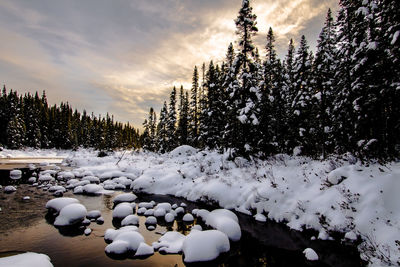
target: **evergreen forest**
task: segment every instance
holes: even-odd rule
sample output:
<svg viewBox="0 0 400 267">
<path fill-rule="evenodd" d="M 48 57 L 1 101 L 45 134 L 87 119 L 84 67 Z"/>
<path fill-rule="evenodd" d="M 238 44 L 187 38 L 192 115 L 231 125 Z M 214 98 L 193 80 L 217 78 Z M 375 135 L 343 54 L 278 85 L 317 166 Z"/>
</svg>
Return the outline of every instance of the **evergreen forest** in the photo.
<svg viewBox="0 0 400 267">
<path fill-rule="evenodd" d="M 7 93 L 5 85 L 0 98 L 0 144 L 12 149 L 17 149 L 22 147 L 45 148 L 75 149 L 79 147 L 90 147 L 102 150 L 106 150 L 118 148 L 135 148 L 139 147 L 139 132 L 128 124 L 124 124 L 114 121 L 113 117 L 108 115 L 104 117 L 89 115 L 84 110 L 82 114 L 75 110 L 74 111 L 68 103 L 61 103 L 58 107 L 57 105 L 49 106 L 45 92 L 39 97 L 39 93 L 20 95 L 15 91 L 11 90 Z"/>
<path fill-rule="evenodd" d="M 217 64 L 212 61 L 199 67 L 194 66 L 191 90 L 172 88 L 169 101 L 165 101 L 159 115 L 152 107 L 143 125 L 142 146 L 149 151 L 166 152 L 185 144 L 202 149 L 214 149 L 229 152 L 232 158 L 237 156 L 252 157 L 265 157 L 279 153 L 284 153 L 323 158 L 333 154 L 350 153 L 360 158 L 394 159 L 400 155 L 400 30 L 400 0 L 366 0 L 362 1 L 344 0 L 339 1 L 339 11 L 335 17 L 329 9 L 314 53 L 303 35 L 297 43 L 290 39 L 286 56 L 278 57 L 275 46 L 275 37 L 272 27 L 268 31 L 264 48 L 259 50 L 253 43 L 254 36 L 258 33 L 256 18 L 249 0 L 244 0 L 235 21 L 237 38 L 235 45 L 229 44 L 224 62 Z"/>
</svg>

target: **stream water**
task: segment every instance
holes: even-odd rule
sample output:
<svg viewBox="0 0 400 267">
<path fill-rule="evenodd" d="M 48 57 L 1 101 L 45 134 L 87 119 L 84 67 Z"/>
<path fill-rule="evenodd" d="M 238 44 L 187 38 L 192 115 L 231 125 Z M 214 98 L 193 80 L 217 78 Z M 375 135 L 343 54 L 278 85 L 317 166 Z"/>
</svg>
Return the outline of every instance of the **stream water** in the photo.
<svg viewBox="0 0 400 267">
<path fill-rule="evenodd" d="M 45 203 L 53 198 L 52 194 L 35 187 L 25 184 L 22 180 L 15 182 L 19 184 L 17 191 L 6 195 L 1 189 L 0 196 L 0 257 L 12 255 L 27 251 L 43 253 L 49 256 L 54 266 L 185 266 L 182 260 L 182 255 L 162 255 L 157 252 L 152 256 L 144 259 L 113 259 L 106 255 L 104 251 L 106 244 L 104 240 L 104 233 L 106 229 L 119 227 L 112 224 L 112 212 L 113 204 L 112 199 L 122 191 L 109 195 L 91 196 L 75 195 L 68 191 L 64 196 L 77 198 L 89 210 L 100 210 L 105 221 L 102 225 L 92 222 L 88 227 L 92 229 L 92 233 L 88 236 L 84 235 L 83 230 L 67 231 L 55 228 L 46 217 Z M 262 223 L 256 222 L 252 217 L 237 213 L 242 231 L 242 239 L 238 242 L 232 243 L 230 252 L 209 263 L 193 264 L 200 266 L 343 266 L 363 266 L 356 248 L 333 241 L 310 240 L 312 233 L 306 233 L 290 230 L 284 225 L 272 222 Z M 144 237 L 147 244 L 157 241 L 163 232 L 174 230 L 187 235 L 191 227 L 179 220 L 174 222 L 172 226 L 159 225 L 152 231 L 145 229 L 145 216 L 140 216 L 139 231 Z M 199 203 L 194 203 L 170 196 L 154 195 L 138 195 L 137 203 L 144 201 L 169 202 L 173 204 L 185 203 L 189 212 L 195 208 L 205 208 L 210 210 L 217 208 Z M 304 249 L 309 247 L 313 248 L 318 253 L 320 260 L 316 262 L 308 262 L 302 253 Z M 3 171 L 0 181 L 4 183 L 8 178 Z M 29 196 L 30 200 L 23 200 L 23 196 Z"/>
</svg>

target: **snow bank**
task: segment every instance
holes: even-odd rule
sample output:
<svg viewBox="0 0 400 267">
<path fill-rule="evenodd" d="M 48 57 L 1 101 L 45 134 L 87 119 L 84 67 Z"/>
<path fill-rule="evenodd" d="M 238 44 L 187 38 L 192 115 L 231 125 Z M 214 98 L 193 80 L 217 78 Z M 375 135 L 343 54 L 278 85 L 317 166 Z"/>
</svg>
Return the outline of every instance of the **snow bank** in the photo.
<svg viewBox="0 0 400 267">
<path fill-rule="evenodd" d="M 52 262 L 51 264 L 50 259 L 47 255 L 43 254 L 35 253 L 31 252 L 27 252 L 22 254 L 11 256 L 0 258 L 0 266 L 8 267 L 12 266 L 19 267 L 53 267 Z"/>
<path fill-rule="evenodd" d="M 204 231 L 192 230 L 188 236 L 184 239 L 182 246 L 184 257 L 184 261 L 188 263 L 193 262 L 197 262 L 210 261 L 215 259 L 222 253 L 230 251 L 230 245 L 228 237 L 223 233 L 217 230 L 210 230 Z"/>
<path fill-rule="evenodd" d="M 81 171 L 89 170 L 99 177 L 104 173 L 113 173 L 127 177 L 127 173 L 135 173 L 130 186 L 134 192 L 142 192 L 152 194 L 168 194 L 194 201 L 210 202 L 226 209 L 231 209 L 254 216 L 260 221 L 266 219 L 285 223 L 293 230 L 313 229 L 319 232 L 318 239 L 329 239 L 332 232 L 341 232 L 343 238 L 346 233 L 353 231 L 361 241 L 359 248 L 363 259 L 373 262 L 379 262 L 383 265 L 394 264 L 400 259 L 400 253 L 396 241 L 400 239 L 399 223 L 400 219 L 400 194 L 400 162 L 391 162 L 384 165 L 372 163 L 366 166 L 346 154 L 341 159 L 333 158 L 322 161 L 300 156 L 277 155 L 266 160 L 251 161 L 240 159 L 233 161 L 227 160 L 228 155 L 210 151 L 198 151 L 189 147 L 179 147 L 170 153 L 161 155 L 144 152 L 125 155 L 116 167 L 117 155 L 98 159 L 94 153 L 82 151 L 72 153 L 68 160 Z M 367 253 L 372 244 L 376 253 Z M 384 258 L 386 262 L 379 261 Z"/>
</svg>

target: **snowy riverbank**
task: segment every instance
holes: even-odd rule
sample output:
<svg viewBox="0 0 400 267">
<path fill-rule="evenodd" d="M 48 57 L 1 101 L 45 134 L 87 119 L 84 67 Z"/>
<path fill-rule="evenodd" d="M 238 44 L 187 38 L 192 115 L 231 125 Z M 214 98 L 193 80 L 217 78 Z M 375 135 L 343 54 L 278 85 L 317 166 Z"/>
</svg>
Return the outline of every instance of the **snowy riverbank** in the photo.
<svg viewBox="0 0 400 267">
<path fill-rule="evenodd" d="M 213 152 L 199 152 L 189 147 L 181 147 L 169 153 L 162 155 L 150 153 L 125 153 L 119 162 L 122 152 L 101 158 L 97 158 L 97 152 L 88 150 L 68 151 L 43 150 L 39 151 L 14 151 L 4 150 L 0 154 L 11 156 L 20 155 L 67 156 L 66 162 L 76 167 L 76 171 L 90 173 L 102 180 L 113 177 L 125 176 L 133 180 L 131 187 L 133 191 L 160 194 L 169 194 L 195 201 L 208 201 L 217 203 L 222 207 L 246 213 L 261 221 L 268 219 L 286 223 L 290 228 L 298 230 L 313 229 L 319 232 L 317 239 L 329 239 L 332 232 L 342 232 L 342 238 L 348 241 L 357 238 L 362 239 L 359 249 L 363 258 L 370 261 L 372 265 L 380 265 L 397 264 L 400 256 L 400 208 L 398 204 L 400 200 L 400 163 L 390 163 L 384 166 L 378 164 L 362 165 L 352 158 L 318 161 L 303 157 L 295 157 L 280 155 L 264 161 L 250 162 L 240 158 L 234 162 L 226 160 L 226 156 Z"/>
</svg>

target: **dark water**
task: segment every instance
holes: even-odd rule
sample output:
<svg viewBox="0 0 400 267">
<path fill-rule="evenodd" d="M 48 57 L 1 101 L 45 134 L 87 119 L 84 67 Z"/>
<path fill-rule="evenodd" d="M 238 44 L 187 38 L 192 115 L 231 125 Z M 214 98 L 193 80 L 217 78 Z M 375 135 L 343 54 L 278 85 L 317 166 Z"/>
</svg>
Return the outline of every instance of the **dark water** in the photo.
<svg viewBox="0 0 400 267">
<path fill-rule="evenodd" d="M 99 225 L 93 222 L 88 227 L 92 229 L 92 233 L 88 236 L 83 235 L 83 230 L 69 231 L 63 231 L 56 228 L 46 221 L 46 213 L 45 204 L 48 200 L 53 198 L 51 194 L 26 184 L 19 184 L 17 192 L 10 194 L 0 193 L 0 206 L 2 210 L 0 214 L 0 257 L 27 251 L 47 254 L 55 266 L 184 266 L 181 255 L 162 255 L 157 252 L 152 256 L 145 259 L 113 259 L 107 256 L 104 251 L 106 244 L 103 237 L 106 228 L 114 228 L 112 221 L 112 199 L 118 192 L 111 196 L 88 196 L 76 195 L 68 192 L 63 196 L 72 196 L 78 199 L 89 211 L 95 209 L 100 210 L 105 221 L 104 225 Z M 297 232 L 289 230 L 286 226 L 275 223 L 259 223 L 249 216 L 238 214 L 242 231 L 242 239 L 236 243 L 231 243 L 231 251 L 213 262 L 196 264 L 198 266 L 363 266 L 355 247 L 341 245 L 338 241 L 310 241 L 311 234 Z M 151 244 L 159 239 L 161 233 L 171 229 L 187 234 L 191 226 L 179 221 L 168 227 L 158 225 L 154 231 L 148 231 L 144 225 L 145 217 L 141 216 L 139 231 L 144 237 L 147 244 Z M 157 202 L 186 203 L 188 212 L 196 208 L 205 208 L 212 209 L 212 207 L 201 204 L 196 204 L 169 196 L 151 195 L 139 196 L 137 202 L 153 200 Z M 307 246 L 313 248 L 318 254 L 321 259 L 317 262 L 310 262 L 306 261 L 302 252 Z M 30 196 L 31 200 L 21 200 L 25 196 Z"/>
</svg>

